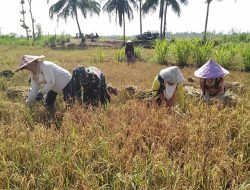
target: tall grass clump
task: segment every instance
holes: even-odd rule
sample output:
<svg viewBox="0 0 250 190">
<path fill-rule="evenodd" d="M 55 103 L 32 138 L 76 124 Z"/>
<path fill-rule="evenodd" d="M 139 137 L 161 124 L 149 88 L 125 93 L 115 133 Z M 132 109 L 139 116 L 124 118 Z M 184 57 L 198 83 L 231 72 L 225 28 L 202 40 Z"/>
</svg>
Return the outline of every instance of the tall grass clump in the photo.
<svg viewBox="0 0 250 190">
<path fill-rule="evenodd" d="M 228 46 L 221 46 L 214 52 L 216 61 L 225 68 L 228 69 L 233 69 L 235 66 L 235 58 L 236 54 L 237 50 L 236 52 L 236 47 Z"/>
<path fill-rule="evenodd" d="M 139 45 L 138 47 L 137 45 L 134 49 L 135 54 L 135 58 L 140 59 L 142 59 L 142 54 L 143 46 Z"/>
<path fill-rule="evenodd" d="M 241 50 L 241 54 L 243 63 L 244 65 L 244 69 L 246 72 L 250 72 L 250 45 L 246 46 L 245 45 L 244 49 Z"/>
<path fill-rule="evenodd" d="M 99 48 L 98 48 L 97 52 L 94 58 L 94 62 L 101 63 L 103 62 L 105 58 L 105 54 L 103 50 Z"/>
<path fill-rule="evenodd" d="M 172 50 L 174 54 L 177 64 L 182 67 L 188 65 L 188 61 L 190 56 L 191 56 L 191 41 L 186 39 L 177 39 L 179 40 L 175 40 L 172 46 Z"/>
<path fill-rule="evenodd" d="M 114 57 L 116 61 L 121 62 L 126 60 L 125 52 L 125 48 L 119 48 L 121 49 L 117 49 L 115 52 L 115 53 Z"/>
<path fill-rule="evenodd" d="M 162 64 L 167 64 L 167 60 L 168 54 L 170 47 L 169 42 L 168 44 L 167 40 L 161 40 L 157 39 L 155 42 L 155 49 L 156 59 L 157 63 Z"/>
<path fill-rule="evenodd" d="M 208 41 L 203 44 L 199 39 L 196 39 L 192 41 L 192 45 L 191 47 L 193 54 L 194 64 L 198 67 L 202 66 L 211 56 L 213 47 L 213 43 L 209 41 Z"/>
</svg>

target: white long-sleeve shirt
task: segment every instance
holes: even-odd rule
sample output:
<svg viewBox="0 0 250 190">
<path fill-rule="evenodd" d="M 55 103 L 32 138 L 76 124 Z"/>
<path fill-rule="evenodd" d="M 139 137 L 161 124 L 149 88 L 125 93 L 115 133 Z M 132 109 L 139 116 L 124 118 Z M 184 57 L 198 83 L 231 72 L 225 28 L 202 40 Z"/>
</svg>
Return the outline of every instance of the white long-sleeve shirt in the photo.
<svg viewBox="0 0 250 190">
<path fill-rule="evenodd" d="M 28 96 L 27 103 L 30 104 L 34 103 L 38 92 L 43 93 L 41 94 L 46 94 L 51 90 L 57 93 L 61 92 L 65 87 L 71 79 L 71 74 L 66 70 L 60 67 L 54 63 L 47 61 L 43 61 L 38 63 L 37 72 L 35 75 L 31 73 L 31 87 L 30 87 Z"/>
</svg>

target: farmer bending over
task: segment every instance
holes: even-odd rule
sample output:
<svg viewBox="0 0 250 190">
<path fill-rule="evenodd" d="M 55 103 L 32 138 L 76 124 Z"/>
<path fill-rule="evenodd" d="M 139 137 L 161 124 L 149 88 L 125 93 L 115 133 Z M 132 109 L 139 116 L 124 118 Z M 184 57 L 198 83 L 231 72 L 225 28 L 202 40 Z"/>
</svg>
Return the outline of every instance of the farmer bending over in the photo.
<svg viewBox="0 0 250 190">
<path fill-rule="evenodd" d="M 101 70 L 97 68 L 92 66 L 88 67 L 78 66 L 73 70 L 72 77 L 74 93 L 77 99 L 80 103 L 84 102 L 87 105 L 98 106 L 100 101 L 102 105 L 106 106 L 108 101 L 109 103 L 111 98 L 107 90 L 107 87 L 105 77 Z"/>
<path fill-rule="evenodd" d="M 207 103 L 210 104 L 211 104 L 211 99 L 216 97 L 222 101 L 224 102 L 225 100 L 225 91 L 224 78 L 222 78 L 230 72 L 219 65 L 214 61 L 213 60 L 209 60 L 209 61 L 197 70 L 194 73 L 195 76 L 199 78 L 200 78 L 200 87 L 202 92 L 202 96 Z"/>
<path fill-rule="evenodd" d="M 184 83 L 184 78 L 182 74 L 177 66 L 173 66 L 161 70 L 157 76 L 155 78 L 153 83 L 152 88 L 155 93 L 156 101 L 158 105 L 160 105 L 165 102 L 166 106 L 168 107 L 172 107 L 177 104 L 182 108 L 180 109 L 184 108 L 184 89 L 182 83 Z"/>
<path fill-rule="evenodd" d="M 30 71 L 31 79 L 31 85 L 26 102 L 29 105 L 31 105 L 38 101 L 42 100 L 44 95 L 46 95 L 45 104 L 47 108 L 50 112 L 54 113 L 54 107 L 56 98 L 58 93 L 62 91 L 64 96 L 64 101 L 70 101 L 70 97 L 72 96 L 72 89 L 71 74 L 66 70 L 60 67 L 54 63 L 49 61 L 43 61 L 39 59 L 46 57 L 42 55 L 40 56 L 24 55 L 21 60 L 20 66 L 16 69 L 16 72 L 20 70 L 26 70 Z"/>
</svg>

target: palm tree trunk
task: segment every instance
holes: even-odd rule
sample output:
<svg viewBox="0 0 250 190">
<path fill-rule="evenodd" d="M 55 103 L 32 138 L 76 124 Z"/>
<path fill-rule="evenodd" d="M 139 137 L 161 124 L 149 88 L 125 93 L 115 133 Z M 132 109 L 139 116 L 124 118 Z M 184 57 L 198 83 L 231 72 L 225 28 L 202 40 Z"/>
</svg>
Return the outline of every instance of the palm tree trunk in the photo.
<svg viewBox="0 0 250 190">
<path fill-rule="evenodd" d="M 125 45 L 125 13 L 123 11 L 123 41 Z"/>
<path fill-rule="evenodd" d="M 78 16 L 77 11 L 75 8 L 75 13 L 77 25 L 78 26 L 79 34 L 80 38 L 83 39 L 83 37 L 80 26 L 78 19 Z"/>
<path fill-rule="evenodd" d="M 166 0 L 166 3 L 164 13 L 164 18 L 163 31 L 163 36 L 165 39 L 166 35 L 165 37 L 166 31 L 166 18 L 168 5 L 168 1 Z"/>
<path fill-rule="evenodd" d="M 160 3 L 160 12 L 159 16 L 161 21 L 160 22 L 160 39 L 162 39 L 162 34 L 163 20 L 163 16 L 164 4 L 164 0 L 161 0 Z"/>
<path fill-rule="evenodd" d="M 210 2 L 212 1 L 208 1 L 207 4 L 207 11 L 206 15 L 205 28 L 204 32 L 203 41 L 206 41 L 206 36 L 207 30 L 208 18 L 209 12 Z"/>
<path fill-rule="evenodd" d="M 140 19 L 140 35 L 142 35 L 142 2 L 141 1 L 143 0 L 139 0 L 139 5 Z"/>
</svg>

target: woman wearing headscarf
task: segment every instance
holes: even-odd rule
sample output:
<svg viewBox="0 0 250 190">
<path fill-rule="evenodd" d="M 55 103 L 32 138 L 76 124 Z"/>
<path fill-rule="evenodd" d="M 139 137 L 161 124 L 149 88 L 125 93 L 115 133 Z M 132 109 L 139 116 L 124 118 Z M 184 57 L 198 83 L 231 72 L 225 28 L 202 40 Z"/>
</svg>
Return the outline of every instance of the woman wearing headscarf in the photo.
<svg viewBox="0 0 250 190">
<path fill-rule="evenodd" d="M 204 100 L 209 104 L 211 103 L 211 99 L 216 97 L 222 101 L 224 102 L 225 98 L 225 91 L 224 76 L 230 73 L 229 72 L 229 71 L 225 69 L 218 64 L 213 60 L 209 60 L 209 61 L 197 70 L 194 73 L 195 76 L 199 78 L 200 78 L 200 86 Z"/>
<path fill-rule="evenodd" d="M 42 100 L 44 95 L 47 95 L 45 100 L 47 109 L 51 112 L 54 112 L 54 107 L 56 99 L 58 93 L 62 91 L 64 95 L 64 101 L 70 101 L 70 97 L 72 96 L 72 92 L 71 75 L 68 71 L 52 62 L 48 61 L 42 61 L 41 59 L 45 57 L 44 55 L 39 56 L 27 55 L 23 55 L 19 66 L 16 70 L 16 72 L 22 70 L 26 70 L 30 71 L 31 82 L 31 86 L 29 90 L 28 97 L 26 104 L 31 105 L 38 101 Z"/>
<path fill-rule="evenodd" d="M 165 102 L 167 107 L 172 107 L 177 104 L 183 109 L 184 107 L 184 91 L 183 84 L 185 80 L 181 72 L 177 66 L 172 66 L 161 70 L 157 76 L 155 78 L 152 87 L 152 89 L 155 93 L 155 97 L 156 95 L 158 105 L 160 105 L 164 102 Z"/>
</svg>

